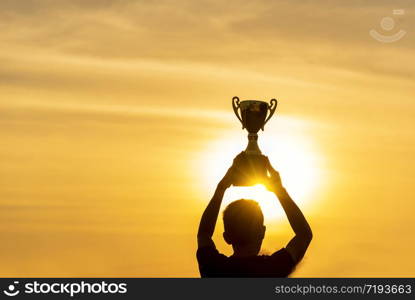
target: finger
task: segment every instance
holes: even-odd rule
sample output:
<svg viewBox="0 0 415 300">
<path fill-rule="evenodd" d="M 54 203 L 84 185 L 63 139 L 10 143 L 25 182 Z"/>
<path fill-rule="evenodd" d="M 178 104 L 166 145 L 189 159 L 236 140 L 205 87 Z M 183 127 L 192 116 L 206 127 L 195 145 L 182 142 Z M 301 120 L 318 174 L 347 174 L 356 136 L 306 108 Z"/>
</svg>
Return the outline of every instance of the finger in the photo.
<svg viewBox="0 0 415 300">
<path fill-rule="evenodd" d="M 228 172 L 227 170 L 226 175 L 230 175 L 234 173 L 237 168 L 234 164 L 228 169 Z"/>
<path fill-rule="evenodd" d="M 272 191 L 273 189 L 273 183 L 271 178 L 267 178 L 269 179 L 265 180 L 264 185 L 265 186 L 267 190 Z"/>
<path fill-rule="evenodd" d="M 238 155 L 234 158 L 232 166 L 236 166 L 236 165 L 240 164 L 243 159 L 243 155 L 241 154 Z"/>
<path fill-rule="evenodd" d="M 265 159 L 266 163 L 266 166 L 271 172 L 278 173 L 273 167 L 270 162 L 269 158 L 268 157 L 264 157 L 267 159 Z"/>
<path fill-rule="evenodd" d="M 244 152 L 242 152 L 238 154 L 234 159 L 234 161 L 239 160 L 244 156 Z"/>
<path fill-rule="evenodd" d="M 266 156 L 264 156 L 266 164 L 266 166 L 272 167 L 271 166 L 271 164 L 269 158 Z"/>
</svg>

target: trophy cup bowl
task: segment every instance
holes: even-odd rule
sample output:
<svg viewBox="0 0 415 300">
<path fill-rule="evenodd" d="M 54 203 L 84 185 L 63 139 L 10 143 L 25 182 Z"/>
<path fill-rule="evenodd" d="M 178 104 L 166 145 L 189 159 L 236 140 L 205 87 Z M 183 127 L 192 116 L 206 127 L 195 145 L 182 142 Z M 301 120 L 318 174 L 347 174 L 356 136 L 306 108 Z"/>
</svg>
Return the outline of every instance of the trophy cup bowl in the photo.
<svg viewBox="0 0 415 300">
<path fill-rule="evenodd" d="M 233 185 L 238 186 L 248 186 L 263 182 L 267 175 L 266 163 L 257 143 L 258 137 L 258 132 L 261 128 L 263 131 L 265 125 L 273 115 L 277 106 L 277 99 L 271 99 L 269 105 L 267 102 L 256 100 L 246 100 L 240 101 L 239 97 L 233 97 L 232 102 L 233 109 L 237 117 L 240 121 L 242 125 L 242 129 L 247 129 L 248 133 L 248 145 L 244 152 L 243 160 L 241 160 L 238 166 L 238 175 L 235 179 Z"/>
</svg>

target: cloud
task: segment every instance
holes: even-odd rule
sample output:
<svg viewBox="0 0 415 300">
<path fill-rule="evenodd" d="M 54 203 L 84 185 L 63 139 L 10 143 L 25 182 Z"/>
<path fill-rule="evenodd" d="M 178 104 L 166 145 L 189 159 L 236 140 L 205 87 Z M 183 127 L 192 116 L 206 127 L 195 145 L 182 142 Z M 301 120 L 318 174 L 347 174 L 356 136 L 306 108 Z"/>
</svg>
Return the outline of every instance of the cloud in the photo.
<svg viewBox="0 0 415 300">
<path fill-rule="evenodd" d="M 380 19 L 392 9 L 387 1 L 377 1 L 375 5 L 364 1 L 352 1 L 345 3 L 321 1 L 294 3 L 287 1 L 272 2 L 266 1 L 247 2 L 231 1 L 226 5 L 219 1 L 201 1 L 195 2 L 182 0 L 174 3 L 163 1 L 156 2 L 136 1 L 47 1 L 14 2 L 6 1 L 0 4 L 3 30 L 1 40 L 10 50 L 19 45 L 27 50 L 40 49 L 48 54 L 56 52 L 71 55 L 104 58 L 161 60 L 160 61 L 219 63 L 234 66 L 252 68 L 251 61 L 258 68 L 270 71 L 266 66 L 288 69 L 289 65 L 304 64 L 317 65 L 321 64 L 363 70 L 370 67 L 376 71 L 394 67 L 396 60 L 384 60 L 388 56 L 392 58 L 397 49 L 404 52 L 408 63 L 414 43 L 411 39 L 406 39 L 387 48 L 369 38 L 368 31 L 379 24 Z M 413 13 L 409 8 L 399 24 L 408 29 L 414 27 Z M 376 57 L 368 61 L 367 52 L 369 48 Z M 399 1 L 403 8 L 414 5 L 407 1 Z M 409 71 L 405 64 L 398 64 L 402 68 Z"/>
</svg>

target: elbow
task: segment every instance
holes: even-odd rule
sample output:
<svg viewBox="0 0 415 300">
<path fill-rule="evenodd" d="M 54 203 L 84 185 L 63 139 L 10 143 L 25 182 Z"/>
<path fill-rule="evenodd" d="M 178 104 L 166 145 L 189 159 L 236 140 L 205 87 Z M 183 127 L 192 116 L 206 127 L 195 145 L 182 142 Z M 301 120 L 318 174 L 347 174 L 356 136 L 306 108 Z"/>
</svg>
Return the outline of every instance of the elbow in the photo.
<svg viewBox="0 0 415 300">
<path fill-rule="evenodd" d="M 309 242 L 311 242 L 313 238 L 313 234 L 311 230 L 310 231 L 310 232 L 308 236 L 309 240 Z"/>
<path fill-rule="evenodd" d="M 309 244 L 312 241 L 313 237 L 313 233 L 311 229 L 309 227 L 308 230 L 307 230 L 301 234 L 301 238 Z"/>
<path fill-rule="evenodd" d="M 309 229 L 307 235 L 306 236 L 310 244 L 311 240 L 312 242 L 313 237 L 313 233 L 311 229 Z"/>
</svg>

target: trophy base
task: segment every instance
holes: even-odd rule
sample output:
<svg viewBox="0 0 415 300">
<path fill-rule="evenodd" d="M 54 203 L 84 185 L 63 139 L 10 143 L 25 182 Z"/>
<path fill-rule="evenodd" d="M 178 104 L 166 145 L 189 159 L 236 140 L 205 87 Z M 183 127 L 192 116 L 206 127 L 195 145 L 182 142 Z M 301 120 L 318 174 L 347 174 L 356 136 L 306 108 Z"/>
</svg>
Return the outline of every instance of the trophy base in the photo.
<svg viewBox="0 0 415 300">
<path fill-rule="evenodd" d="M 265 183 L 268 176 L 266 165 L 265 157 L 259 154 L 252 154 L 246 151 L 244 157 L 240 161 L 237 167 L 237 176 L 234 177 L 233 184 L 235 186 L 252 186 L 258 184 Z"/>
</svg>

